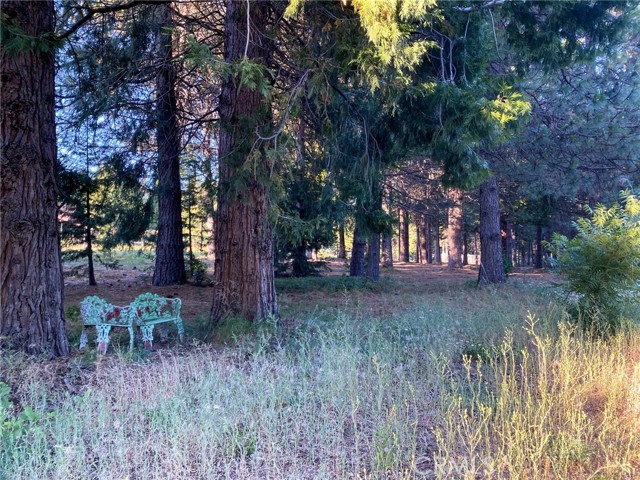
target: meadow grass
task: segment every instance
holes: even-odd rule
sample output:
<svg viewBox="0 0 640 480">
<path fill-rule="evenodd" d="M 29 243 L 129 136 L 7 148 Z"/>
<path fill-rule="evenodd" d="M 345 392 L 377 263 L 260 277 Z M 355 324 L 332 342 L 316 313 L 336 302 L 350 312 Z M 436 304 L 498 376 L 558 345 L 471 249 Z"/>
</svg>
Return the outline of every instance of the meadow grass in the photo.
<svg viewBox="0 0 640 480">
<path fill-rule="evenodd" d="M 101 479 L 212 479 L 216 478 L 295 479 L 359 478 L 526 479 L 637 479 L 640 465 L 640 333 L 633 326 L 609 341 L 585 339 L 562 321 L 562 311 L 537 294 L 506 287 L 415 300 L 396 314 L 376 319 L 357 303 L 308 314 L 293 326 L 272 321 L 256 329 L 241 324 L 233 346 L 203 345 L 186 350 L 160 351 L 145 358 L 117 354 L 89 361 L 78 357 L 64 363 L 34 362 L 16 354 L 0 358 L 0 379 L 12 387 L 4 414 L 8 420 L 0 437 L 0 478 Z M 35 412 L 19 426 L 16 420 L 27 404 Z"/>
</svg>

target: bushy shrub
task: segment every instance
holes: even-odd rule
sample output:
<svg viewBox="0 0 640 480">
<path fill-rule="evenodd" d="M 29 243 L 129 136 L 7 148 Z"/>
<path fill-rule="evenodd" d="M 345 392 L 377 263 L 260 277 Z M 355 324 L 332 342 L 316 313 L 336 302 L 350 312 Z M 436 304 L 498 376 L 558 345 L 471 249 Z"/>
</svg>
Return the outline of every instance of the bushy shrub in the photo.
<svg viewBox="0 0 640 480">
<path fill-rule="evenodd" d="M 582 325 L 587 332 L 605 337 L 618 331 L 621 325 L 625 303 L 636 300 L 640 279 L 640 199 L 628 192 L 622 192 L 621 201 L 608 208 L 600 204 L 594 210 L 588 209 L 590 217 L 579 219 L 574 225 L 578 234 L 570 240 L 560 235 L 554 235 L 552 243 L 547 245 L 558 257 L 560 271 L 567 279 L 566 287 L 576 300 L 570 312 Z"/>
</svg>

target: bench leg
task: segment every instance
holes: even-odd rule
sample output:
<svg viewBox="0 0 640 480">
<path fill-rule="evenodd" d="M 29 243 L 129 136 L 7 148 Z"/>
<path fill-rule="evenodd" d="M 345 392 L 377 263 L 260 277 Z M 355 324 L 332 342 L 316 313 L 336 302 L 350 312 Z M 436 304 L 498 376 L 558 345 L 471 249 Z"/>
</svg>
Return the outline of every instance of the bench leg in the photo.
<svg viewBox="0 0 640 480">
<path fill-rule="evenodd" d="M 180 343 L 184 343 L 184 328 L 182 320 L 179 317 L 175 322 L 175 323 L 177 327 L 179 338 Z"/>
<path fill-rule="evenodd" d="M 83 351 L 86 346 L 88 342 L 88 336 L 87 327 L 83 327 L 80 338 L 80 342 L 79 349 L 81 351 Z"/>
<path fill-rule="evenodd" d="M 142 340 L 146 349 L 151 350 L 153 346 L 153 332 L 154 324 L 150 325 L 144 325 L 140 327 L 142 334 Z"/>
<path fill-rule="evenodd" d="M 96 325 L 97 333 L 98 353 L 106 354 L 107 352 L 109 340 L 109 333 L 112 327 L 106 323 L 102 325 Z"/>
<path fill-rule="evenodd" d="M 128 328 L 130 337 L 130 345 L 129 352 L 131 352 L 133 351 L 135 335 L 134 334 L 134 330 L 133 326 L 129 326 Z"/>
</svg>

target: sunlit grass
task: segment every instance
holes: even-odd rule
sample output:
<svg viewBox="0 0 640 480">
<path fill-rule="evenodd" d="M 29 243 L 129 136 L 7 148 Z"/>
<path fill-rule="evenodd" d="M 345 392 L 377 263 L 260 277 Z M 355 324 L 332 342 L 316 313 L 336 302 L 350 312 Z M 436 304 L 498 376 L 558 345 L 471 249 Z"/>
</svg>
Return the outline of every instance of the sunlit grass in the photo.
<svg viewBox="0 0 640 480">
<path fill-rule="evenodd" d="M 129 478 L 261 478 L 302 478 L 599 479 L 636 478 L 640 460 L 640 335 L 634 327 L 608 341 L 587 341 L 566 325 L 556 326 L 562 312 L 557 307 L 545 307 L 541 296 L 508 290 L 458 291 L 459 298 L 427 297 L 386 318 L 374 318 L 347 297 L 340 308 L 309 314 L 293 326 L 272 323 L 262 328 L 232 328 L 219 334 L 229 346 L 201 346 L 188 351 L 161 351 L 146 358 L 124 354 L 52 364 L 32 362 L 15 355 L 0 358 L 0 378 L 12 386 L 12 417 L 28 404 L 41 415 L 17 438 L 1 437 L 0 478 L 102 479 Z M 537 322 L 526 317 L 537 300 Z"/>
</svg>

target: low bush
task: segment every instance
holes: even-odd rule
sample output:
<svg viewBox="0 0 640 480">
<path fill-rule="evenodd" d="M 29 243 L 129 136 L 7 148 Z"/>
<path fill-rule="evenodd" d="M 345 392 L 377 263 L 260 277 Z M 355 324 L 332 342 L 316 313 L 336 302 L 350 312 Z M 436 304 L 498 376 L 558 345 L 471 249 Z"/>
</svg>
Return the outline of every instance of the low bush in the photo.
<svg viewBox="0 0 640 480">
<path fill-rule="evenodd" d="M 600 204 L 594 210 L 586 209 L 591 217 L 579 219 L 574 225 L 578 234 L 570 240 L 560 235 L 555 235 L 552 242 L 546 246 L 557 255 L 561 273 L 567 278 L 566 288 L 574 301 L 569 310 L 572 316 L 586 331 L 599 336 L 606 336 L 616 333 L 622 325 L 624 308 L 630 301 L 635 301 L 640 283 L 640 199 L 625 191 L 621 196 L 621 201 L 608 208 Z"/>
</svg>

